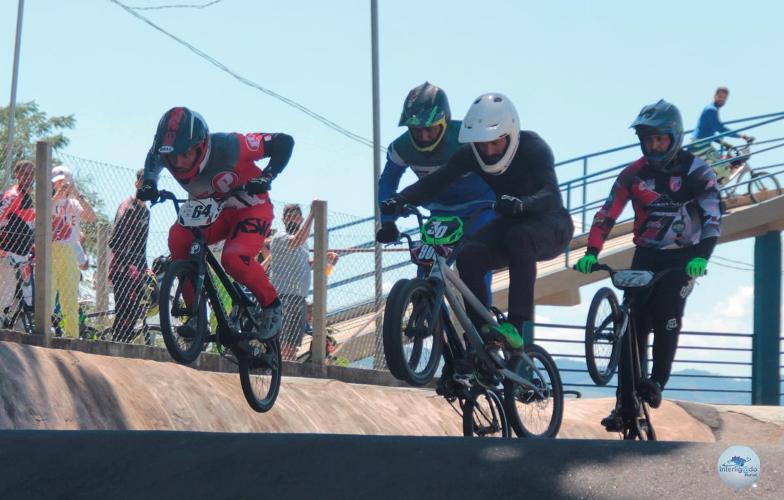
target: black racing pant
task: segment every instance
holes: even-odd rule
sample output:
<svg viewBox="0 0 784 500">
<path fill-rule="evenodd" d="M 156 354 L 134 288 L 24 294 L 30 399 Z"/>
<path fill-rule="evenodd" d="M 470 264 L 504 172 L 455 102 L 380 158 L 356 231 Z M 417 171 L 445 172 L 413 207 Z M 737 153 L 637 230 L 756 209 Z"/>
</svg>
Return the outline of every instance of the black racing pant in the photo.
<svg viewBox="0 0 784 500">
<path fill-rule="evenodd" d="M 489 307 L 488 299 L 490 295 L 484 277 L 487 272 L 508 267 L 510 274 L 508 308 L 508 319 L 521 333 L 523 322 L 533 320 L 534 312 L 534 287 L 537 273 L 536 262 L 551 259 L 562 253 L 572 236 L 574 228 L 569 216 L 564 213 L 538 216 L 531 216 L 520 219 L 500 217 L 483 226 L 466 244 L 457 259 L 457 265 L 461 278 L 474 295 L 481 300 L 485 306 Z M 478 314 L 468 307 L 468 315 L 478 330 L 483 322 Z"/>
<path fill-rule="evenodd" d="M 633 311 L 635 318 L 634 326 L 641 363 L 644 368 L 647 358 L 647 345 L 650 332 L 654 331 L 653 356 L 651 379 L 657 381 L 663 389 L 669 379 L 678 344 L 678 339 L 687 298 L 691 291 L 694 281 L 683 272 L 672 272 L 657 282 L 652 289 L 639 296 Z M 673 267 L 685 270 L 686 264 L 697 255 L 693 247 L 673 250 L 659 250 L 639 247 L 635 252 L 631 268 L 656 272 Z M 619 377 L 625 377 L 627 367 L 625 363 L 619 363 Z M 621 353 L 622 359 L 626 359 L 625 348 Z"/>
</svg>

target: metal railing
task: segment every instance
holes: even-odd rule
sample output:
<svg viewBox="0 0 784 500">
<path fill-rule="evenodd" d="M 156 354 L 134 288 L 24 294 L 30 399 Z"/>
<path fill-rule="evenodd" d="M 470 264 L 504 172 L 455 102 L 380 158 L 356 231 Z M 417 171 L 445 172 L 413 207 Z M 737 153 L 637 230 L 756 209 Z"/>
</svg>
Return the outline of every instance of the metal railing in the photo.
<svg viewBox="0 0 784 500">
<path fill-rule="evenodd" d="M 588 201 L 588 185 L 597 182 L 592 179 L 600 175 L 618 171 L 628 165 L 628 161 L 621 164 L 594 172 L 590 172 L 589 159 L 604 157 L 613 153 L 639 147 L 639 143 L 635 142 L 627 145 L 608 149 L 556 162 L 555 167 L 564 167 L 568 165 L 582 165 L 582 175 L 561 183 L 562 191 L 565 191 L 566 207 L 572 214 L 572 190 L 579 190 L 581 195 L 580 199 L 581 209 L 579 213 L 581 222 L 581 228 L 585 229 L 588 218 L 588 207 L 594 202 Z M 712 142 L 718 139 L 740 132 L 753 129 L 776 122 L 784 119 L 784 112 L 778 112 L 737 119 L 725 122 L 726 125 L 764 120 L 753 124 L 707 138 L 692 142 L 687 146 L 692 147 Z M 684 136 L 692 133 L 694 129 L 685 132 Z"/>
<path fill-rule="evenodd" d="M 754 335 L 747 333 L 702 332 L 683 331 L 678 340 L 707 343 L 705 339 L 731 339 L 748 345 L 748 347 L 729 346 L 721 347 L 705 345 L 680 345 L 673 365 L 673 372 L 665 391 L 675 399 L 726 404 L 751 404 L 751 340 Z M 585 396 L 614 396 L 617 385 L 617 374 L 607 386 L 599 387 L 592 382 L 585 366 L 584 341 L 584 325 L 570 325 L 546 323 L 535 323 L 536 343 L 546 348 L 556 362 L 565 388 L 578 390 Z M 694 359 L 693 351 L 711 352 L 713 357 L 725 352 L 730 359 Z M 652 362 L 652 344 L 648 344 L 648 368 Z M 578 346 L 578 352 L 570 352 L 563 346 Z M 740 369 L 740 373 L 728 374 L 719 372 L 730 368 L 736 372 Z M 720 381 L 725 387 L 715 387 L 709 381 Z M 683 370 L 701 368 L 703 372 L 690 373 Z M 553 336 L 554 331 L 562 332 L 561 336 Z"/>
</svg>

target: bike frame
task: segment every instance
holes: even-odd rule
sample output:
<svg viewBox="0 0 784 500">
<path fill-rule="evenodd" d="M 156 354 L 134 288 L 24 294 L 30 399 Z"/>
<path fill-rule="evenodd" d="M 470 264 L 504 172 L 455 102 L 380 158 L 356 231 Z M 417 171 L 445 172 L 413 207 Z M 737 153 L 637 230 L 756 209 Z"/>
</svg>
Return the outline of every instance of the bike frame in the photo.
<svg viewBox="0 0 784 500">
<path fill-rule="evenodd" d="M 620 332 L 621 342 L 626 343 L 627 355 L 620 358 L 620 362 L 631 363 L 626 379 L 620 376 L 620 366 L 618 372 L 618 382 L 622 407 L 629 409 L 633 412 L 635 430 L 641 437 L 642 431 L 639 425 L 639 421 L 637 417 L 640 406 L 651 430 L 653 430 L 647 405 L 643 404 L 637 395 L 637 387 L 643 376 L 643 369 L 638 342 L 635 324 L 632 320 L 635 314 L 636 303 L 643 294 L 651 294 L 657 282 L 667 275 L 673 272 L 683 272 L 683 268 L 673 267 L 656 273 L 650 283 L 643 287 L 627 288 L 621 290 L 625 291 L 623 300 L 619 306 L 619 310 L 622 316 Z M 611 277 L 615 275 L 617 271 L 603 264 L 595 264 L 591 271 L 603 270 L 607 271 Z M 623 415 L 624 421 L 628 422 L 628 415 Z"/>
<path fill-rule="evenodd" d="M 434 254 L 434 261 L 427 279 L 433 286 L 436 293 L 436 299 L 433 310 L 433 314 L 442 314 L 445 299 L 465 332 L 466 337 L 484 365 L 495 370 L 505 378 L 513 381 L 529 389 L 539 392 L 541 389 L 508 369 L 501 361 L 493 358 L 485 349 L 485 343 L 468 316 L 466 310 L 460 302 L 460 297 L 447 284 L 451 285 L 460 292 L 468 307 L 479 313 L 484 322 L 498 327 L 498 321 L 482 303 L 461 280 L 457 272 L 451 269 L 449 261 L 437 251 Z M 421 229 L 425 217 L 414 207 L 410 206 L 407 212 L 416 216 Z M 523 359 L 537 374 L 540 378 L 544 379 L 529 356 L 521 352 Z M 454 330 L 448 314 L 443 313 L 445 325 Z M 413 240 L 409 234 L 401 235 L 408 241 L 410 249 L 413 244 Z M 462 243 L 455 248 L 451 257 L 457 255 L 462 247 Z M 437 325 L 438 321 L 431 321 L 432 325 Z M 445 339 L 448 346 L 449 339 Z"/>
<path fill-rule="evenodd" d="M 194 297 L 198 302 L 202 294 L 202 288 L 206 292 L 207 298 L 212 306 L 212 310 L 216 317 L 218 328 L 216 332 L 216 339 L 220 342 L 221 334 L 228 332 L 229 338 L 236 339 L 240 337 L 239 325 L 233 325 L 230 320 L 220 299 L 217 288 L 208 269 L 209 267 L 222 284 L 232 300 L 232 306 L 237 307 L 241 310 L 251 308 L 253 304 L 244 293 L 227 274 L 208 247 L 200 227 L 190 227 L 194 237 L 190 250 L 188 260 L 194 264 L 196 271 L 196 283 L 194 283 Z M 166 191 L 161 191 L 159 201 L 169 200 L 173 202 L 178 215 L 181 201 L 173 193 Z M 252 314 L 246 316 L 258 329 L 258 325 Z M 196 304 L 196 312 L 200 304 Z"/>
<path fill-rule="evenodd" d="M 20 316 L 26 333 L 33 334 L 33 326 L 34 310 L 33 305 L 26 300 L 24 290 L 24 284 L 23 270 L 25 266 L 31 265 L 29 261 L 15 262 L 13 264 L 16 279 L 14 296 L 14 302 L 6 308 L 3 315 L 2 324 L 7 324 L 12 330 Z M 31 298 L 35 296 L 34 282 L 32 276 L 30 278 Z"/>
</svg>

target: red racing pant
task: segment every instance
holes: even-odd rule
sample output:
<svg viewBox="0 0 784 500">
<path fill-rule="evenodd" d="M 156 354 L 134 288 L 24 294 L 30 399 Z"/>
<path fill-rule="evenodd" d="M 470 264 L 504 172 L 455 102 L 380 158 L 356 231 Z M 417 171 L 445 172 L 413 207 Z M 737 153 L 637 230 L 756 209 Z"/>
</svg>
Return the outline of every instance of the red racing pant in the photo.
<svg viewBox="0 0 784 500">
<path fill-rule="evenodd" d="M 260 253 L 274 216 L 272 204 L 268 202 L 241 209 L 224 209 L 214 223 L 201 229 L 208 246 L 225 240 L 221 258 L 221 264 L 227 273 L 249 289 L 254 295 L 262 307 L 270 305 L 277 297 L 277 293 L 261 264 L 255 258 Z M 187 259 L 194 235 L 191 229 L 176 223 L 170 229 L 168 242 L 172 260 Z M 186 302 L 192 303 L 192 287 L 190 291 L 184 289 Z"/>
</svg>

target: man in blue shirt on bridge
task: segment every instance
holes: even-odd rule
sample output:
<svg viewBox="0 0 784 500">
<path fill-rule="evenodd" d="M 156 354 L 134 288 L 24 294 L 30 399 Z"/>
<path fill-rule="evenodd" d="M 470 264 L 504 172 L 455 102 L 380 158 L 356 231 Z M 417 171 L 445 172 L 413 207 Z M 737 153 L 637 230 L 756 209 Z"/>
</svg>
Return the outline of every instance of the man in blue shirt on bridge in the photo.
<svg viewBox="0 0 784 500">
<path fill-rule="evenodd" d="M 721 121 L 719 117 L 719 109 L 725 105 L 728 97 L 729 91 L 726 86 L 721 86 L 716 89 L 712 103 L 708 104 L 703 110 L 699 118 L 698 122 L 692 135 L 692 142 L 712 137 L 730 131 Z M 702 158 L 712 165 L 714 163 L 722 159 L 720 154 L 712 145 L 712 141 L 707 141 L 689 148 L 694 154 Z M 745 134 L 733 133 L 728 136 L 742 138 L 749 144 L 754 141 L 754 137 Z M 714 140 L 721 145 L 727 147 L 732 145 L 723 142 L 721 137 Z"/>
</svg>

